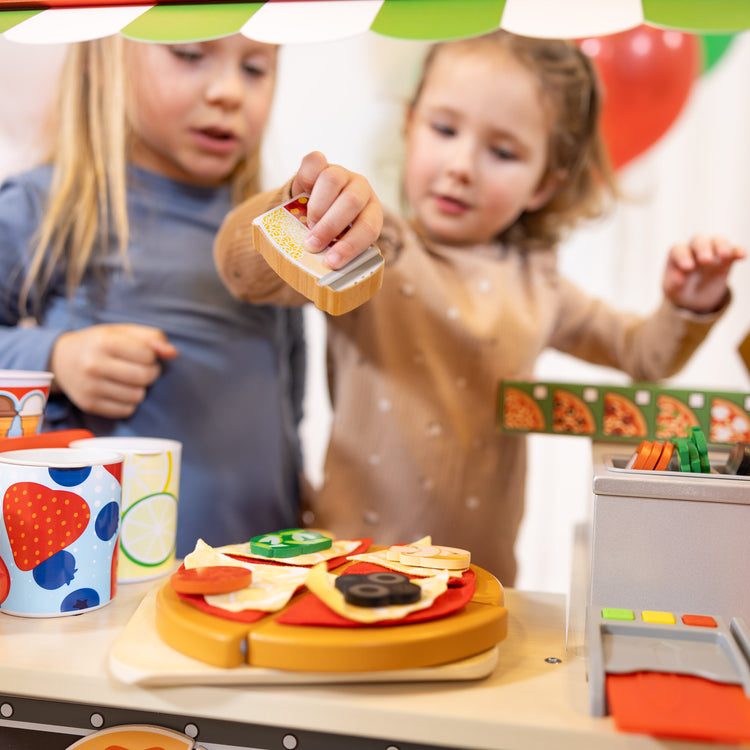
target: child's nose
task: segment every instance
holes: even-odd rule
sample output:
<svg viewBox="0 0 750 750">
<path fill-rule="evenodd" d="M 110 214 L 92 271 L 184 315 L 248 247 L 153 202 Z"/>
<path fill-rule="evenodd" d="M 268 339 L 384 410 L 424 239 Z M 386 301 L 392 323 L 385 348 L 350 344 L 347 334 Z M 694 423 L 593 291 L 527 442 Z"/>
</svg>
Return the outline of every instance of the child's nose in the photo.
<svg viewBox="0 0 750 750">
<path fill-rule="evenodd" d="M 473 143 L 468 139 L 455 138 L 451 143 L 452 147 L 450 150 L 446 163 L 446 167 L 449 173 L 457 178 L 465 180 L 470 179 L 475 167 L 476 161 L 476 149 Z"/>
<path fill-rule="evenodd" d="M 231 66 L 225 66 L 216 70 L 209 80 L 206 90 L 207 99 L 213 103 L 231 107 L 237 106 L 241 102 L 243 91 L 241 71 Z"/>
</svg>

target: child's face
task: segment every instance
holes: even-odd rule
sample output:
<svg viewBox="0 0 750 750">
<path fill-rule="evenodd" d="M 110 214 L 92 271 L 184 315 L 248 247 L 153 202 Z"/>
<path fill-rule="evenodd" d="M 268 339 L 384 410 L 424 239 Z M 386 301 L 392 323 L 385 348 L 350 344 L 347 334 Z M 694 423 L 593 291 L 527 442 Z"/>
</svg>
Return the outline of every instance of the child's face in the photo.
<svg viewBox="0 0 750 750">
<path fill-rule="evenodd" d="M 548 198 L 551 191 L 542 182 L 547 160 L 549 128 L 548 118 L 536 80 L 529 71 L 505 52 L 480 47 L 475 51 L 449 46 L 440 50 L 433 62 L 408 122 L 407 131 L 407 154 L 404 179 L 406 197 L 422 229 L 429 238 L 443 243 L 459 245 L 490 242 L 515 221 L 522 212 L 539 208 Z"/>
<path fill-rule="evenodd" d="M 127 118 L 135 138 L 129 155 L 135 164 L 169 177 L 193 184 L 212 186 L 224 181 L 241 159 L 257 148 L 270 111 L 275 81 L 276 47 L 237 35 L 205 42 L 168 45 L 126 42 L 125 57 L 128 87 Z"/>
</svg>

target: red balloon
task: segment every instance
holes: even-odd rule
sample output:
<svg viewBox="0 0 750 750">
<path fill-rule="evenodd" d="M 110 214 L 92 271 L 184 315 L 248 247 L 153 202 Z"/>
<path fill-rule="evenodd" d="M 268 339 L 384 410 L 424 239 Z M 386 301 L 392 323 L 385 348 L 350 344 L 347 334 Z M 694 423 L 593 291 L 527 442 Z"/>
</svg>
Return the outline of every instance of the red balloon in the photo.
<svg viewBox="0 0 750 750">
<path fill-rule="evenodd" d="M 618 34 L 578 40 L 579 47 L 594 61 L 603 83 L 605 94 L 601 117 L 602 132 L 615 168 L 619 168 L 652 146 L 672 125 L 688 100 L 693 83 L 700 74 L 703 59 L 699 36 L 669 30 L 641 26 Z"/>
</svg>

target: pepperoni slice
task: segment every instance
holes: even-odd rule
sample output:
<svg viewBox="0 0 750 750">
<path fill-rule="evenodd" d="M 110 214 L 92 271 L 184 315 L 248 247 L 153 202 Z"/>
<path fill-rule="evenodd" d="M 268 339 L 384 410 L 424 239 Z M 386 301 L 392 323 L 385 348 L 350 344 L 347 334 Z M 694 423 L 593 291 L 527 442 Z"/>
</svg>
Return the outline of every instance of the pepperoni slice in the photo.
<svg viewBox="0 0 750 750">
<path fill-rule="evenodd" d="M 173 588 L 177 593 L 207 595 L 227 593 L 243 589 L 251 583 L 252 577 L 252 571 L 244 567 L 232 566 L 206 566 L 187 569 L 182 566 L 172 575 L 170 580 Z"/>
</svg>

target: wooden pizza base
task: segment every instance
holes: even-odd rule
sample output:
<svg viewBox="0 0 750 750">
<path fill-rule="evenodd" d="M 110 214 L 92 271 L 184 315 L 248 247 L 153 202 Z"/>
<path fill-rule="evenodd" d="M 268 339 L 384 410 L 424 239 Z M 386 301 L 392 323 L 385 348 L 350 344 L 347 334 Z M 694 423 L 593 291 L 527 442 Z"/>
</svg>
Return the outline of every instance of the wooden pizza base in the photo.
<svg viewBox="0 0 750 750">
<path fill-rule="evenodd" d="M 283 625 L 276 622 L 273 613 L 252 624 L 230 621 L 202 612 L 179 598 L 168 581 L 157 590 L 155 602 L 155 625 L 157 633 L 166 644 L 185 655 L 214 666 L 227 669 L 246 664 L 256 667 L 301 672 L 342 673 L 416 669 L 450 663 L 488 651 L 507 635 L 507 613 L 502 586 L 490 573 L 473 565 L 476 576 L 476 589 L 472 600 L 458 612 L 442 618 L 420 623 L 385 626 L 335 627 Z M 296 596 L 304 596 L 309 594 L 305 591 Z"/>
<path fill-rule="evenodd" d="M 301 685 L 318 684 L 462 681 L 483 679 L 494 672 L 498 662 L 498 650 L 496 646 L 470 657 L 449 663 L 431 667 L 363 672 L 298 672 L 257 667 L 245 664 L 229 669 L 214 666 L 185 655 L 168 646 L 158 635 L 155 625 L 158 588 L 154 588 L 143 600 L 115 642 L 109 656 L 109 668 L 114 677 L 123 683 L 143 687 L 160 687 L 202 685 L 236 686 L 241 685 Z"/>
</svg>

